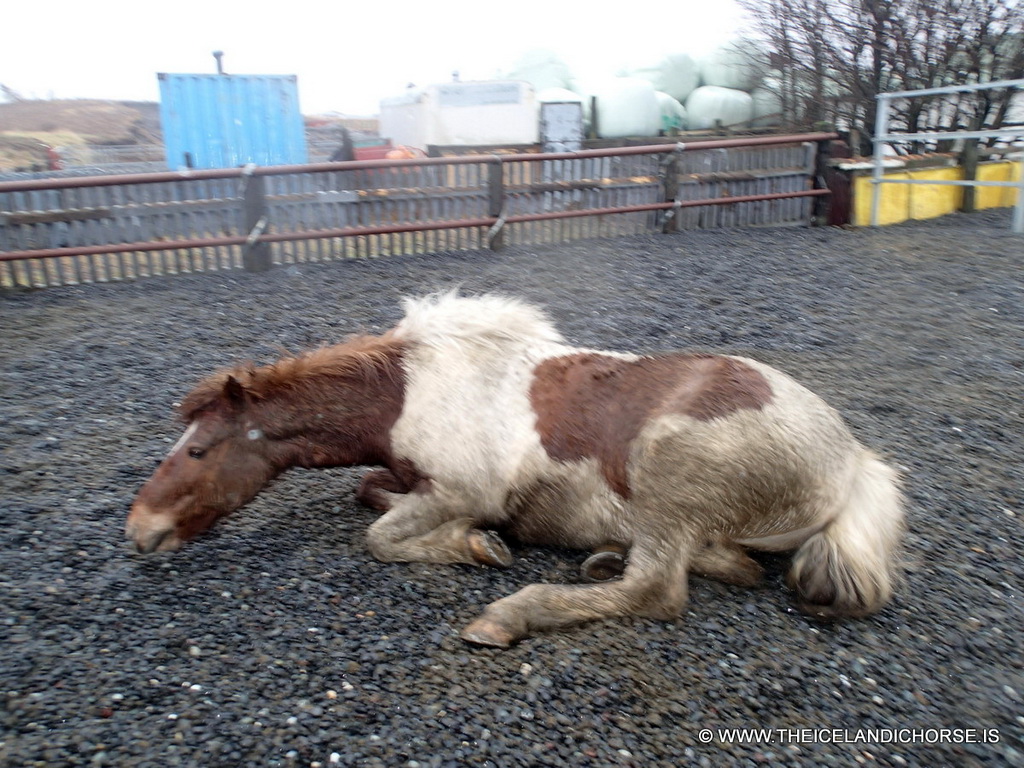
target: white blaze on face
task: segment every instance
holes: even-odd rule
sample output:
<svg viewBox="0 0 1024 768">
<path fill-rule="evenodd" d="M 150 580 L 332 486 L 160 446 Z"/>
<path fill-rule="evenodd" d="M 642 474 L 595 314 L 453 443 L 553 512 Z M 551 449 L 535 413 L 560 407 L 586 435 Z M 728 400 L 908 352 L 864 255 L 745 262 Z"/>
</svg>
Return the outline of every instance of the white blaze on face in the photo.
<svg viewBox="0 0 1024 768">
<path fill-rule="evenodd" d="M 198 428 L 198 422 L 192 422 L 181 437 L 175 444 L 170 451 L 167 458 L 173 457 L 177 452 L 181 450 L 184 446 L 194 434 Z"/>
</svg>

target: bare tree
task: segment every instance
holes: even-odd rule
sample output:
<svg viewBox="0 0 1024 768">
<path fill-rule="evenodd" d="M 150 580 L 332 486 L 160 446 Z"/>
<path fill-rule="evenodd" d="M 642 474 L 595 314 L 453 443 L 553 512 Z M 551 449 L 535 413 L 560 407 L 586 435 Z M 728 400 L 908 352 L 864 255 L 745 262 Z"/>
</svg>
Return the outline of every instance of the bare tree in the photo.
<svg viewBox="0 0 1024 768">
<path fill-rule="evenodd" d="M 23 96 L 17 91 L 1 83 L 0 84 L 0 101 L 4 101 L 17 102 L 25 100 Z"/>
<path fill-rule="evenodd" d="M 740 0 L 753 19 L 754 32 L 771 51 L 769 60 L 778 74 L 775 85 L 783 105 L 784 117 L 793 125 L 824 123 L 870 136 L 874 123 L 878 93 L 1024 78 L 1024 0 Z M 895 103 L 894 124 L 914 132 L 935 129 L 998 127 L 1005 125 L 1013 95 L 1008 89 L 930 99 L 912 99 Z"/>
</svg>

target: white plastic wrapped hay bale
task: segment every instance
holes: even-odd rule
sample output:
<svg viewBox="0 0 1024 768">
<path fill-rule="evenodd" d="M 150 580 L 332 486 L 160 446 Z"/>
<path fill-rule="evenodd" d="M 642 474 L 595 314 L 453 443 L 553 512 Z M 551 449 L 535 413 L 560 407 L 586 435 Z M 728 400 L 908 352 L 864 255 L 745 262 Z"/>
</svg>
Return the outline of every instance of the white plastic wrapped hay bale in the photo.
<svg viewBox="0 0 1024 768">
<path fill-rule="evenodd" d="M 508 76 L 509 80 L 524 80 L 531 83 L 537 93 L 554 88 L 568 89 L 573 85 L 573 81 L 569 67 L 555 52 L 547 49 L 538 48 L 529 50 L 519 58 Z"/>
<path fill-rule="evenodd" d="M 699 66 L 702 85 L 714 86 L 750 92 L 759 85 L 767 71 L 757 49 L 747 43 L 734 42 L 721 47 L 700 59 Z"/>
<path fill-rule="evenodd" d="M 782 102 L 779 93 L 779 81 L 766 80 L 763 85 L 757 88 L 751 93 L 752 101 L 752 127 L 769 127 L 778 125 L 782 123 Z"/>
<path fill-rule="evenodd" d="M 690 130 L 701 130 L 713 128 L 717 125 L 724 127 L 748 123 L 753 118 L 753 100 L 750 94 L 738 90 L 715 86 L 702 86 L 694 91 L 687 100 L 685 106 Z"/>
<path fill-rule="evenodd" d="M 649 81 L 657 91 L 666 93 L 682 104 L 692 91 L 700 85 L 700 69 L 697 61 L 686 52 L 666 55 L 656 61 L 635 68 L 630 71 L 631 76 L 638 77 Z"/>
<path fill-rule="evenodd" d="M 685 107 L 676 99 L 667 93 L 656 91 L 655 95 L 658 102 L 661 117 L 660 130 L 666 134 L 670 134 L 675 131 L 685 130 L 687 126 L 687 115 Z"/>
<path fill-rule="evenodd" d="M 600 82 L 593 88 L 592 93 L 596 97 L 598 134 L 603 138 L 622 138 L 630 136 L 653 136 L 659 132 L 661 121 L 661 113 L 654 87 L 646 79 L 631 77 L 621 77 Z"/>
</svg>

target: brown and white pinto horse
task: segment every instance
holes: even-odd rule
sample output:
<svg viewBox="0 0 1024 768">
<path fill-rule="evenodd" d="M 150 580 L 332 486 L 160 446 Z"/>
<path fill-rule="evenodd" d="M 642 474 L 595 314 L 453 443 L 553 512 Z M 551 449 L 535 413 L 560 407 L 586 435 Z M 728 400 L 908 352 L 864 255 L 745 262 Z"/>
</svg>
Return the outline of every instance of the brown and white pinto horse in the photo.
<svg viewBox="0 0 1024 768">
<path fill-rule="evenodd" d="M 215 374 L 198 385 L 180 405 L 187 431 L 136 497 L 126 524 L 139 552 L 173 549 L 253 498 L 271 479 L 289 467 L 375 466 L 358 489 L 359 500 L 385 513 L 368 528 L 368 548 L 378 560 L 508 565 L 512 558 L 495 528 L 526 542 L 595 550 L 586 572 L 600 584 L 531 586 L 491 604 L 461 635 L 469 642 L 504 647 L 533 632 L 597 618 L 628 614 L 672 620 L 686 605 L 688 571 L 742 585 L 757 582 L 761 568 L 744 550 L 796 551 L 788 580 L 806 611 L 819 616 L 864 615 L 880 609 L 891 596 L 904 521 L 895 473 L 855 440 L 834 410 L 789 377 L 761 363 L 738 357 L 685 353 L 642 356 L 569 347 L 538 308 L 496 295 L 470 298 L 447 294 L 406 302 L 406 316 L 394 329 L 260 367 L 245 366 Z"/>
</svg>

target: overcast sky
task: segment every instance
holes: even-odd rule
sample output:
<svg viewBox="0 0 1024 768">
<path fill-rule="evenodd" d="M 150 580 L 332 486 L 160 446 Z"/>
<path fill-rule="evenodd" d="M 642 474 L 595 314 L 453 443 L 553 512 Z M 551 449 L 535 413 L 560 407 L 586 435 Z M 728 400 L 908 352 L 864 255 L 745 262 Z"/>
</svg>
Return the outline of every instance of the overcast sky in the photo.
<svg viewBox="0 0 1024 768">
<path fill-rule="evenodd" d="M 734 0 L 672 0 L 663 4 L 567 0 L 511 0 L 489 3 L 485 0 L 440 0 L 383 2 L 372 0 L 248 0 L 175 0 L 165 3 L 119 0 L 52 0 L 46 3 L 5 2 L 0 13 L 0 82 L 27 97 L 158 100 L 156 72 L 199 73 L 215 72 L 214 50 L 224 50 L 225 71 L 238 74 L 297 74 L 303 113 L 376 114 L 380 98 L 399 94 L 410 81 L 419 85 L 449 81 L 455 69 L 463 80 L 487 79 L 509 69 L 529 48 L 549 48 L 560 54 L 577 78 L 597 78 L 669 53 L 702 54 L 735 36 L 743 20 Z"/>
</svg>

